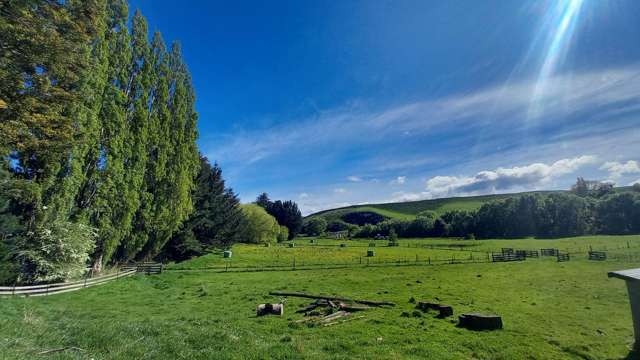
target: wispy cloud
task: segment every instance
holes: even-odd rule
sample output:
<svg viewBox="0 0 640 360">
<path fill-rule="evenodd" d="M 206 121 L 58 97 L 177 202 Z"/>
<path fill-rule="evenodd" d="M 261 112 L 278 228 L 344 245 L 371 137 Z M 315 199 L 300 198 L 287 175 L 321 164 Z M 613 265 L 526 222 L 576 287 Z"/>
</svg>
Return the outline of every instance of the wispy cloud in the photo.
<svg viewBox="0 0 640 360">
<path fill-rule="evenodd" d="M 406 176 L 398 176 L 390 182 L 393 185 L 401 185 L 405 184 L 406 180 Z"/>
<path fill-rule="evenodd" d="M 394 184 L 399 185 L 397 174 L 404 176 L 403 192 L 396 192 L 392 195 L 395 200 L 412 200 L 448 194 L 479 193 L 514 188 L 531 189 L 548 185 L 545 181 L 558 180 L 557 170 L 570 164 L 557 163 L 556 159 L 563 158 L 567 161 L 581 159 L 583 154 L 595 154 L 602 161 L 633 158 L 640 144 L 640 64 L 563 74 L 547 79 L 544 93 L 538 93 L 537 103 L 545 106 L 532 114 L 530 110 L 531 96 L 536 90 L 536 79 L 525 79 L 436 98 L 379 108 L 360 101 L 294 121 L 288 119 L 268 128 L 237 131 L 229 135 L 202 141 L 205 155 L 220 162 L 234 187 L 251 198 L 260 191 L 271 191 L 276 186 L 279 193 L 293 197 L 304 191 L 327 194 L 325 199 L 308 205 L 316 210 L 344 202 L 353 203 L 388 200 L 389 181 L 374 182 L 367 179 L 394 179 Z M 602 168 L 627 183 L 630 166 L 628 161 Z M 431 187 L 421 187 L 409 179 L 432 179 Z M 358 183 L 357 187 L 348 187 L 347 183 Z M 513 164 L 531 164 L 517 167 Z"/>
<path fill-rule="evenodd" d="M 536 83 L 534 79 L 482 89 L 474 92 L 456 94 L 439 99 L 421 101 L 397 106 L 378 111 L 372 110 L 360 102 L 344 107 L 319 113 L 307 119 L 284 123 L 270 128 L 237 132 L 205 146 L 207 155 L 223 163 L 243 163 L 248 165 L 295 150 L 300 153 L 328 144 L 355 147 L 364 144 L 385 141 L 400 135 L 414 137 L 427 133 L 435 134 L 453 130 L 464 124 L 466 132 L 477 131 L 478 136 L 489 135 L 506 129 L 510 132 L 529 128 L 534 125 L 556 125 L 559 117 L 587 113 L 592 118 L 600 114 L 610 117 L 637 111 L 640 98 L 640 66 L 632 66 L 557 76 L 549 79 L 544 94 L 539 94 L 539 101 L 546 105 L 533 118 L 528 111 L 532 94 L 536 91 Z M 344 146 L 335 146 L 339 152 Z"/>
</svg>

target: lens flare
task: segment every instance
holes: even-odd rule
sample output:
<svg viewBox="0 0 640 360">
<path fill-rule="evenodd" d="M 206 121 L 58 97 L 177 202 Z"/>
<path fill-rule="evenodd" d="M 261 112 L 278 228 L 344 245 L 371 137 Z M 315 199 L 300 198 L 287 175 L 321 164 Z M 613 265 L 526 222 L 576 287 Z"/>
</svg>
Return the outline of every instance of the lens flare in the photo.
<svg viewBox="0 0 640 360">
<path fill-rule="evenodd" d="M 563 0 L 557 2 L 556 6 L 551 9 L 549 27 L 543 26 L 542 31 L 549 31 L 549 35 L 544 56 L 530 104 L 528 118 L 531 119 L 538 117 L 544 110 L 543 97 L 547 88 L 549 79 L 551 78 L 565 55 L 576 26 L 583 0 Z"/>
</svg>

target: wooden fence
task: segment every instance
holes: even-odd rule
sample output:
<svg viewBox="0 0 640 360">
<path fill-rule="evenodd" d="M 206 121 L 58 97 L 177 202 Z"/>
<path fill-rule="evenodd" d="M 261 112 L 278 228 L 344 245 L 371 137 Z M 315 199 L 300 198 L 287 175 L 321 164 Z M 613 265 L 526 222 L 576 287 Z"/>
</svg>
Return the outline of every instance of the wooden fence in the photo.
<svg viewBox="0 0 640 360">
<path fill-rule="evenodd" d="M 607 259 L 607 256 L 606 252 L 602 251 L 589 251 L 588 255 L 588 259 L 590 260 L 603 261 Z"/>
<path fill-rule="evenodd" d="M 552 248 L 548 248 L 546 249 L 541 249 L 540 251 L 540 255 L 543 256 L 551 256 L 555 257 L 558 255 L 559 251 L 558 249 Z"/>
<path fill-rule="evenodd" d="M 519 256 L 527 258 L 538 258 L 539 256 L 539 254 L 537 250 L 516 250 L 516 255 Z"/>
<path fill-rule="evenodd" d="M 160 274 L 163 270 L 163 263 L 147 262 L 143 262 L 141 263 L 134 263 L 126 265 L 121 268 L 124 270 L 134 270 L 140 273 L 151 274 Z"/>
<path fill-rule="evenodd" d="M 26 286 L 0 287 L 0 296 L 43 296 L 57 294 L 79 290 L 85 288 L 103 284 L 107 282 L 121 278 L 130 276 L 136 273 L 136 269 L 130 269 L 110 274 L 92 278 L 70 282 L 62 283 L 39 285 Z"/>
<path fill-rule="evenodd" d="M 570 260 L 570 256 L 569 253 L 558 253 L 557 256 L 557 262 L 563 262 L 568 261 Z"/>
<path fill-rule="evenodd" d="M 503 253 L 495 253 L 491 255 L 492 261 L 493 262 L 500 262 L 519 261 L 523 261 L 527 258 L 525 256 L 511 252 L 505 252 Z"/>
</svg>

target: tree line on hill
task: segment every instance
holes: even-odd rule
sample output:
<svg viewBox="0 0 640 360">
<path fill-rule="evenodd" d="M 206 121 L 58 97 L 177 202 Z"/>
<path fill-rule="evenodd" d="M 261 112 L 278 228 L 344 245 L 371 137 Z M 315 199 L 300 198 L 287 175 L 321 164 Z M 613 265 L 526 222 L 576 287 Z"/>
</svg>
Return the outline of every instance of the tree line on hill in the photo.
<svg viewBox="0 0 640 360">
<path fill-rule="evenodd" d="M 392 231 L 401 237 L 459 237 L 484 239 L 489 238 L 515 238 L 528 237 L 551 238 L 577 236 L 593 234 L 640 234 L 640 184 L 636 184 L 627 191 L 614 191 L 613 186 L 606 183 L 588 182 L 580 178 L 569 193 L 539 193 L 519 195 L 483 204 L 477 211 L 456 210 L 447 212 L 439 216 L 433 211 L 420 212 L 414 220 L 388 219 L 377 223 L 360 226 L 340 220 L 327 221 L 321 217 L 313 217 L 305 221 L 303 230 L 306 234 L 318 235 L 326 231 L 347 231 L 351 237 L 370 238 L 380 235 L 386 236 Z"/>
<path fill-rule="evenodd" d="M 58 281 L 80 276 L 89 264 L 96 272 L 112 264 L 151 259 L 183 260 L 240 241 L 255 241 L 264 234 L 252 232 L 261 222 L 254 222 L 252 206 L 243 207 L 232 190 L 226 187 L 220 167 L 200 155 L 196 143 L 197 134 L 194 87 L 177 42 L 167 48 L 159 31 L 149 36 L 146 19 L 137 11 L 130 19 L 127 0 L 17 0 L 3 3 L 0 13 L 0 136 L 0 283 L 38 283 Z M 299 229 L 289 220 L 295 204 L 277 202 L 270 206 L 275 215 L 290 226 L 286 232 L 271 222 L 272 231 L 285 238 L 295 235 Z"/>
</svg>

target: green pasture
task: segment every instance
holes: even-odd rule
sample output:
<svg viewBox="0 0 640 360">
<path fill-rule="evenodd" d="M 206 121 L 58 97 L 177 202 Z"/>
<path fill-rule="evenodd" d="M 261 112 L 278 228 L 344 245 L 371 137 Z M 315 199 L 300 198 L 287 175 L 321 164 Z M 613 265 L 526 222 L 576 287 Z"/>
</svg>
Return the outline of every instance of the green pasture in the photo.
<svg viewBox="0 0 640 360">
<path fill-rule="evenodd" d="M 410 359 L 632 359 L 636 355 L 630 352 L 633 336 L 630 311 L 624 281 L 607 278 L 607 271 L 638 267 L 640 262 L 626 260 L 588 261 L 585 256 L 574 256 L 570 262 L 557 263 L 554 258 L 528 259 L 523 262 L 431 265 L 379 266 L 296 271 L 220 272 L 195 269 L 224 263 L 221 253 L 171 265 L 169 269 L 193 269 L 189 271 L 168 270 L 159 275 L 141 275 L 70 293 L 38 298 L 0 298 L 0 359 Z M 255 317 L 256 304 L 283 300 L 267 294 L 273 290 L 290 290 L 396 302 L 396 307 L 368 309 L 349 321 L 328 327 L 309 327 L 294 322 L 303 317 L 294 311 L 310 300 L 286 298 L 284 317 Z M 536 239 L 473 241 L 445 239 L 402 239 L 400 248 L 375 247 L 376 257 L 413 257 L 417 254 L 470 254 L 467 250 L 442 250 L 409 246 L 468 244 L 481 251 L 491 251 L 502 247 L 527 248 L 583 246 L 587 243 L 638 259 L 640 236 L 630 237 L 584 237 L 541 241 Z M 334 246 L 342 241 L 319 239 L 314 247 L 307 239 L 297 239 L 295 248 L 234 245 L 232 261 L 248 264 L 267 264 L 276 256 L 339 262 L 365 254 L 369 240 L 345 241 L 347 247 Z M 433 313 L 414 312 L 411 298 L 452 304 L 455 314 L 475 311 L 500 314 L 504 322 L 504 330 L 478 332 L 455 327 L 456 318 L 437 319 Z M 40 355 L 45 350 L 66 349 Z"/>
</svg>

